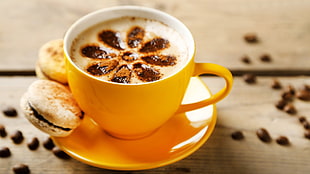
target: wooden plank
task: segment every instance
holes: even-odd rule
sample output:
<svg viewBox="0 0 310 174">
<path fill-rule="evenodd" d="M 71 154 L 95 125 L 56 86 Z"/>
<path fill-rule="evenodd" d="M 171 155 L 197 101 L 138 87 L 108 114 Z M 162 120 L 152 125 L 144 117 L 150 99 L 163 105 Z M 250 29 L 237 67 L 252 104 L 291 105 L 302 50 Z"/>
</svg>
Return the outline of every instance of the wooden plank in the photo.
<svg viewBox="0 0 310 174">
<path fill-rule="evenodd" d="M 281 90 L 275 90 L 269 87 L 275 77 L 258 77 L 256 84 L 250 85 L 244 82 L 242 78 L 236 76 L 234 86 L 230 95 L 222 101 L 217 104 L 218 115 L 218 119 L 216 128 L 210 139 L 197 151 L 188 157 L 178 162 L 171 165 L 150 170 L 142 171 L 135 171 L 129 173 L 144 173 L 148 174 L 167 173 L 214 173 L 221 174 L 236 173 L 245 174 L 249 173 L 254 174 L 280 173 L 287 174 L 302 174 L 307 173 L 310 169 L 309 146 L 310 140 L 304 138 L 303 135 L 304 130 L 297 119 L 299 115 L 305 115 L 310 121 L 310 113 L 309 109 L 310 103 L 295 99 L 293 103 L 298 111 L 298 114 L 292 116 L 275 108 L 274 103 L 280 98 Z M 19 100 L 21 95 L 25 92 L 27 88 L 36 78 L 34 77 L 0 77 L 0 108 L 1 110 L 7 106 L 17 107 L 19 115 L 15 118 L 9 118 L 0 113 L 0 123 L 5 125 L 9 135 L 16 130 L 20 130 L 25 134 L 25 139 L 23 143 L 18 145 L 13 144 L 9 137 L 0 138 L 0 147 L 7 146 L 11 148 L 12 156 L 8 158 L 0 158 L 0 173 L 11 173 L 11 167 L 15 164 L 24 163 L 29 165 L 32 173 L 42 173 L 49 174 L 60 173 L 67 174 L 71 173 L 80 174 L 125 173 L 101 169 L 89 166 L 73 159 L 67 160 L 62 160 L 57 158 L 49 151 L 45 150 L 41 144 L 37 151 L 30 151 L 26 146 L 28 140 L 35 136 L 42 142 L 48 136 L 31 125 L 22 115 L 19 106 Z M 297 88 L 305 84 L 310 84 L 310 77 L 297 76 L 299 77 L 279 77 L 277 78 L 283 86 L 292 85 Z M 214 92 L 218 91 L 223 85 L 223 80 L 216 77 L 202 77 L 203 80 L 210 88 Z M 266 128 L 274 140 L 270 143 L 263 143 L 257 138 L 255 131 L 262 127 Z M 274 139 L 280 135 L 287 136 L 291 142 L 290 146 L 281 146 L 276 143 Z M 244 132 L 245 139 L 240 141 L 232 140 L 231 133 L 237 130 Z"/>
<path fill-rule="evenodd" d="M 262 70 L 286 72 L 286 70 L 293 71 L 308 72 L 310 68 L 310 51 L 308 48 L 310 41 L 309 27 L 310 23 L 310 2 L 303 0 L 284 0 L 280 1 L 276 0 L 219 0 L 215 1 L 211 0 L 194 0 L 190 2 L 187 0 L 170 1 L 162 0 L 154 1 L 132 0 L 121 0 L 117 1 L 107 0 L 95 0 L 90 2 L 86 0 L 70 0 L 66 1 L 58 0 L 28 0 L 27 3 L 22 3 L 18 0 L 0 0 L 0 19 L 1 23 L 0 32 L 0 71 L 29 71 L 34 69 L 38 50 L 42 44 L 53 39 L 62 38 L 68 27 L 76 20 L 80 17 L 94 10 L 106 7 L 118 5 L 141 5 L 160 9 L 169 13 L 183 21 L 190 29 L 195 37 L 197 48 L 197 55 L 196 60 L 199 62 L 211 62 L 221 64 L 233 70 L 241 70 L 245 71 L 252 70 L 260 71 Z M 248 44 L 244 42 L 243 35 L 249 32 L 254 32 L 258 35 L 260 42 L 256 44 Z M 269 53 L 272 57 L 272 63 L 265 63 L 260 61 L 259 56 L 264 53 Z M 249 65 L 245 64 L 239 60 L 242 55 L 248 55 L 253 62 Z"/>
<path fill-rule="evenodd" d="M 112 171 L 98 168 L 87 165 L 73 159 L 68 160 L 64 160 L 56 158 L 51 151 L 45 149 L 42 144 L 43 142 L 48 136 L 47 134 L 41 132 L 29 123 L 23 115 L 20 109 L 19 104 L 20 98 L 27 89 L 27 87 L 37 78 L 33 77 L 0 77 L 0 124 L 4 124 L 8 134 L 6 137 L 0 137 L 0 148 L 6 146 L 10 148 L 12 154 L 11 157 L 5 158 L 0 158 L 0 173 L 12 173 L 12 165 L 23 163 L 29 165 L 32 174 L 40 173 L 51 174 L 59 173 L 66 174 L 72 173 L 79 174 L 86 174 L 123 173 L 125 172 Z M 132 172 L 135 173 L 147 173 L 151 174 L 162 173 L 178 173 L 183 170 L 186 170 L 182 164 L 183 163 L 179 163 L 168 166 L 143 172 Z M 16 129 L 23 132 L 25 139 L 22 143 L 17 145 L 12 142 L 10 137 Z M 41 143 L 37 151 L 30 151 L 27 147 L 27 143 L 32 137 L 37 137 Z M 16 108 L 18 112 L 18 117 L 10 118 L 3 115 L 2 110 L 9 106 Z"/>
<path fill-rule="evenodd" d="M 221 0 L 217 1 L 209 1 L 205 3 L 201 0 L 198 6 L 194 5 L 189 10 L 187 6 L 181 8 L 191 13 L 182 14 L 185 23 L 190 27 L 193 32 L 197 42 L 197 61 L 217 63 L 228 67 L 232 70 L 275 70 L 309 70 L 309 50 L 306 45 L 310 43 L 309 31 L 306 26 L 309 26 L 310 1 L 298 1 L 256 0 L 249 0 L 251 1 L 237 0 L 232 1 L 226 0 Z M 256 33 L 259 40 L 258 44 L 248 44 L 243 40 L 243 36 L 248 32 Z M 260 61 L 259 57 L 267 52 L 272 58 L 272 62 L 268 63 Z M 248 55 L 252 63 L 248 65 L 239 60 L 245 55 Z"/>
<path fill-rule="evenodd" d="M 231 94 L 225 99 L 217 104 L 218 114 L 218 122 L 214 134 L 201 150 L 202 152 L 195 153 L 205 159 L 206 170 L 212 173 L 250 173 L 254 174 L 271 173 L 307 173 L 310 168 L 307 164 L 310 162 L 309 153 L 309 148 L 310 140 L 303 137 L 305 130 L 298 120 L 298 116 L 305 116 L 309 121 L 310 117 L 309 102 L 302 101 L 295 98 L 292 102 L 298 111 L 297 115 L 291 115 L 279 110 L 275 107 L 275 103 L 281 99 L 281 94 L 284 88 L 290 85 L 297 89 L 301 87 L 305 84 L 310 84 L 310 77 L 297 76 L 299 77 L 280 77 L 276 78 L 282 84 L 283 89 L 275 90 L 270 87 L 275 77 L 258 77 L 256 84 L 249 85 L 241 78 L 235 78 L 235 83 Z M 262 143 L 255 134 L 258 128 L 264 128 L 268 130 L 273 140 L 271 143 Z M 212 87 L 214 91 L 220 90 L 221 83 L 211 78 L 204 78 L 204 81 Z M 230 138 L 232 132 L 239 130 L 244 133 L 245 139 L 241 141 L 235 141 Z M 275 139 L 280 136 L 285 136 L 289 138 L 291 145 L 286 147 L 276 143 Z"/>
</svg>

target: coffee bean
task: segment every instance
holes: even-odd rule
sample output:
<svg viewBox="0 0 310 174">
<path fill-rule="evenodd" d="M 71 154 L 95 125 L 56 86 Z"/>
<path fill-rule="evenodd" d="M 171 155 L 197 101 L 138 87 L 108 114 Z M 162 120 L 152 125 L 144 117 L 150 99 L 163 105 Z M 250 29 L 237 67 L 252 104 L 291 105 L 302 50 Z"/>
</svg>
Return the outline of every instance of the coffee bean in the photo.
<svg viewBox="0 0 310 174">
<path fill-rule="evenodd" d="M 18 130 L 14 132 L 15 133 L 11 135 L 11 137 L 12 141 L 16 144 L 20 144 L 24 139 L 23 135 L 21 131 Z"/>
<path fill-rule="evenodd" d="M 290 92 L 286 91 L 281 94 L 282 99 L 288 101 L 292 101 L 294 97 L 294 95 Z"/>
<path fill-rule="evenodd" d="M 281 83 L 276 79 L 273 79 L 271 86 L 273 89 L 281 89 L 282 87 Z"/>
<path fill-rule="evenodd" d="M 244 139 L 244 136 L 242 132 L 240 131 L 236 131 L 231 134 L 232 139 L 236 140 L 240 140 Z"/>
<path fill-rule="evenodd" d="M 308 139 L 310 139 L 310 130 L 308 130 L 304 133 L 304 137 Z"/>
<path fill-rule="evenodd" d="M 298 119 L 300 123 L 302 123 L 307 122 L 307 118 L 304 116 L 300 116 Z"/>
<path fill-rule="evenodd" d="M 271 62 L 271 60 L 272 60 L 270 55 L 268 54 L 264 54 L 260 56 L 260 60 L 263 62 Z"/>
<path fill-rule="evenodd" d="M 243 77 L 244 81 L 249 84 L 257 83 L 256 82 L 256 76 L 254 74 L 246 73 L 248 74 L 244 74 Z"/>
<path fill-rule="evenodd" d="M 261 128 L 257 130 L 256 133 L 256 134 L 260 140 L 267 143 L 272 141 L 271 136 L 270 136 L 268 131 L 264 128 Z"/>
<path fill-rule="evenodd" d="M 8 117 L 16 117 L 17 116 L 17 112 L 15 108 L 10 106 L 8 108 L 7 106 L 4 110 L 3 108 L 3 114 Z"/>
<path fill-rule="evenodd" d="M 245 55 L 241 57 L 241 60 L 243 63 L 250 64 L 251 62 L 250 58 L 246 55 Z"/>
<path fill-rule="evenodd" d="M 292 85 L 288 85 L 285 89 L 284 92 L 288 92 L 292 94 L 293 95 L 295 95 L 295 91 L 296 91 L 294 87 Z"/>
<path fill-rule="evenodd" d="M 0 156 L 1 158 L 5 158 L 11 156 L 11 153 L 9 148 L 7 147 L 1 147 L 0 150 Z"/>
<path fill-rule="evenodd" d="M 31 150 L 36 150 L 39 146 L 39 142 L 38 138 L 35 137 L 31 139 L 27 144 L 28 148 Z"/>
<path fill-rule="evenodd" d="M 12 169 L 14 173 L 15 174 L 30 174 L 30 170 L 28 166 L 29 165 L 21 164 L 17 164 L 19 165 L 14 165 Z"/>
<path fill-rule="evenodd" d="M 283 109 L 283 111 L 285 111 L 287 113 L 292 115 L 297 113 L 297 111 L 293 104 L 289 103 L 290 104 L 285 105 Z"/>
<path fill-rule="evenodd" d="M 287 105 L 287 101 L 286 101 L 282 99 L 283 100 L 279 100 L 275 105 L 277 109 L 278 107 L 278 109 L 283 110 L 286 105 Z"/>
<path fill-rule="evenodd" d="M 4 125 L 0 124 L 0 137 L 6 137 L 7 135 L 6 129 L 5 129 Z"/>
<path fill-rule="evenodd" d="M 71 157 L 63 151 L 56 146 L 52 149 L 53 154 L 57 157 L 61 159 L 70 159 Z"/>
<path fill-rule="evenodd" d="M 248 33 L 246 34 L 245 34 L 243 38 L 244 38 L 244 40 L 248 43 L 257 43 L 258 42 L 258 38 L 256 34 L 254 33 Z"/>
<path fill-rule="evenodd" d="M 43 146 L 48 150 L 52 150 L 55 146 L 54 142 L 53 141 L 49 136 L 44 142 L 43 140 Z"/>
<path fill-rule="evenodd" d="M 304 90 L 298 90 L 296 93 L 296 97 L 301 100 L 306 101 L 310 101 L 310 91 Z"/>
<path fill-rule="evenodd" d="M 305 90 L 310 92 L 310 85 L 306 84 L 301 88 L 301 90 Z"/>
<path fill-rule="evenodd" d="M 309 130 L 310 130 L 310 123 L 307 121 L 306 121 L 302 123 L 304 128 L 304 129 Z"/>
<path fill-rule="evenodd" d="M 283 145 L 286 146 L 290 144 L 290 142 L 288 138 L 284 136 L 281 136 L 277 138 L 276 141 L 279 145 Z"/>
</svg>

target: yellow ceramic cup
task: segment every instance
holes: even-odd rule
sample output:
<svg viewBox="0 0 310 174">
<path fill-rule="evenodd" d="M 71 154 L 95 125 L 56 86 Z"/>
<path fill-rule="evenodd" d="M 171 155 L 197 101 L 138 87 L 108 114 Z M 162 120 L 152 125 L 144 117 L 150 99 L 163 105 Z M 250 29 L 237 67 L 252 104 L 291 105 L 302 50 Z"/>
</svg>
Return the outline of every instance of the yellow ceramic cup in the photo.
<svg viewBox="0 0 310 174">
<path fill-rule="evenodd" d="M 118 6 L 93 12 L 81 18 L 72 25 L 67 32 L 64 39 L 64 48 L 69 85 L 72 92 L 78 103 L 87 116 L 91 117 L 101 128 L 117 138 L 132 139 L 139 138 L 147 135 L 154 131 L 162 125 L 177 112 L 185 112 L 203 107 L 217 102 L 227 96 L 232 87 L 233 81 L 233 77 L 229 70 L 219 65 L 208 63 L 194 63 L 195 51 L 195 46 L 193 38 L 187 27 L 177 19 L 163 12 L 150 8 L 134 6 Z M 141 17 L 158 20 L 173 28 L 181 34 L 186 41 L 189 55 L 187 62 L 175 73 L 165 78 L 152 82 L 137 84 L 122 84 L 101 80 L 87 73 L 76 66 L 70 57 L 70 51 L 73 41 L 79 33 L 96 24 L 110 19 L 122 17 L 123 16 L 130 16 Z M 190 104 L 181 105 L 181 103 L 191 77 L 200 75 L 203 74 L 212 74 L 225 78 L 226 85 L 217 93 L 210 98 Z"/>
</svg>

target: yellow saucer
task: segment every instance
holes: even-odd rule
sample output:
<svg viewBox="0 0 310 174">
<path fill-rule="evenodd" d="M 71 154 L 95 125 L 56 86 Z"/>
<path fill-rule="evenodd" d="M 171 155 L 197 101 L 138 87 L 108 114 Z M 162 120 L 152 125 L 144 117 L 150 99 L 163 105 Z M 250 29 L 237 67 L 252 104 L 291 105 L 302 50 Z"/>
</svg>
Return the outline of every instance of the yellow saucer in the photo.
<svg viewBox="0 0 310 174">
<path fill-rule="evenodd" d="M 174 115 L 171 119 L 162 126 L 151 135 L 145 138 L 137 140 L 123 140 L 111 137 L 98 127 L 90 118 L 86 116 L 81 124 L 71 135 L 62 138 L 56 137 L 53 138 L 54 142 L 64 151 L 74 158 L 90 165 L 102 168 L 116 170 L 139 170 L 155 168 L 173 163 L 182 159 L 188 156 L 194 152 L 205 143 L 211 134 L 215 126 L 216 120 L 216 109 L 214 104 L 197 110 Z M 189 103 L 210 97 L 210 91 L 199 78 L 193 77 L 187 90 L 183 103 Z"/>
</svg>

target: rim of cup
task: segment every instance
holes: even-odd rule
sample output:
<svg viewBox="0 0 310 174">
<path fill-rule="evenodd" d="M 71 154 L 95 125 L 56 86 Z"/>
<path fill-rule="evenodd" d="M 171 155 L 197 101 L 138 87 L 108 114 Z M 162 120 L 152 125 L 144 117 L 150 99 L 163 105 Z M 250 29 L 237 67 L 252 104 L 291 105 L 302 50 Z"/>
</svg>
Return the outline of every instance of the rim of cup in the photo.
<svg viewBox="0 0 310 174">
<path fill-rule="evenodd" d="M 186 67 L 193 58 L 195 51 L 195 43 L 192 35 L 190 31 L 187 26 L 175 17 L 169 14 L 159 10 L 147 7 L 141 6 L 115 6 L 97 10 L 87 14 L 83 16 L 74 22 L 69 28 L 65 34 L 64 39 L 64 52 L 66 56 L 72 65 L 81 72 L 85 75 L 93 79 L 94 79 L 115 85 L 142 85 L 154 83 L 168 79 L 176 74 Z M 179 70 L 171 74 L 164 78 L 154 81 L 150 82 L 146 82 L 134 84 L 130 84 L 117 83 L 101 79 L 89 74 L 77 66 L 72 60 L 70 56 L 70 52 L 73 40 L 81 33 L 85 30 L 101 22 L 126 16 L 140 17 L 159 21 L 167 25 L 177 31 L 183 38 L 186 44 L 188 51 L 188 56 L 186 61 L 179 69 Z"/>
</svg>

